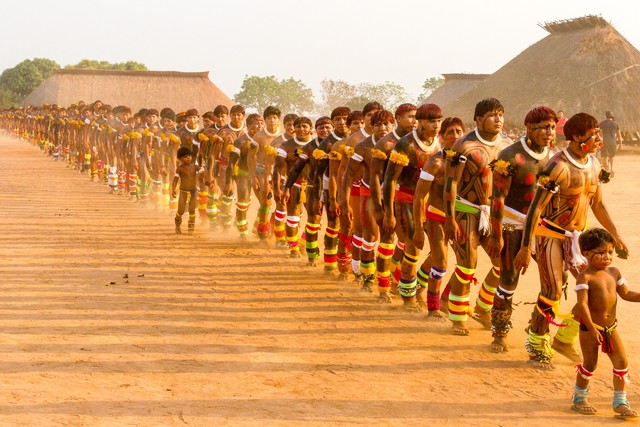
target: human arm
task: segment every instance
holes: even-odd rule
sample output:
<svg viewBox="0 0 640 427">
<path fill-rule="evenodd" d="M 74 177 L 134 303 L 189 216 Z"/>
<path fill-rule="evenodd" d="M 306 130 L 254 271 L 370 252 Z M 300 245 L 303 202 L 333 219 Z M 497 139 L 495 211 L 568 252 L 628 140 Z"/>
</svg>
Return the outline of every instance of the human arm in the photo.
<svg viewBox="0 0 640 427">
<path fill-rule="evenodd" d="M 341 189 L 339 201 L 340 210 L 343 212 L 348 212 L 350 220 L 353 218 L 353 213 L 350 204 L 350 190 L 356 177 L 363 166 L 361 153 L 354 153 L 352 157 L 347 162 L 347 169 L 345 174 L 345 178 L 341 184 Z"/>
<path fill-rule="evenodd" d="M 430 191 L 432 182 L 434 178 L 432 174 L 425 170 L 427 166 L 421 171 L 420 178 L 417 183 L 414 196 L 413 212 L 414 222 L 414 230 L 413 241 L 416 248 L 423 250 L 425 238 L 424 228 L 425 216 L 425 200 Z"/>
<path fill-rule="evenodd" d="M 384 212 L 382 224 L 382 228 L 384 232 L 390 234 L 394 232 L 396 223 L 393 207 L 395 197 L 396 183 L 405 166 L 409 164 L 409 157 L 404 153 L 395 149 L 391 153 L 389 158 L 390 158 L 384 177 L 383 200 L 382 200 Z"/>
<path fill-rule="evenodd" d="M 490 235 L 487 247 L 487 252 L 490 257 L 494 259 L 498 258 L 504 245 L 502 230 L 502 224 L 504 212 L 505 200 L 511 187 L 512 175 L 508 167 L 503 167 L 505 162 L 509 166 L 511 164 L 507 161 L 500 159 L 492 166 L 493 172 L 492 177 L 493 181 L 492 190 L 492 198 L 490 211 L 491 225 Z"/>
<path fill-rule="evenodd" d="M 631 302 L 640 302 L 640 292 L 634 291 L 629 290 L 626 280 L 616 268 L 616 272 L 615 276 L 617 284 L 617 288 L 616 290 L 621 299 Z"/>
<path fill-rule="evenodd" d="M 594 347 L 600 346 L 604 340 L 600 332 L 596 327 L 592 319 L 589 307 L 588 291 L 589 281 L 588 276 L 584 274 L 579 274 L 577 278 L 577 284 L 576 289 L 577 301 L 573 311 L 574 315 L 580 319 L 580 323 L 586 327 L 589 339 L 589 343 Z"/>
<path fill-rule="evenodd" d="M 280 177 L 286 173 L 286 151 L 279 147 L 278 153 L 275 159 L 274 164 L 272 178 L 274 195 L 274 199 L 280 203 L 286 203 L 281 185 Z M 286 185 L 284 190 L 288 199 L 289 187 Z"/>
<path fill-rule="evenodd" d="M 343 150 L 334 150 L 329 153 L 329 160 L 328 173 L 329 181 L 328 186 L 329 202 L 327 207 L 328 211 L 334 215 L 339 216 L 341 212 L 337 197 L 339 192 L 337 191 L 338 185 L 337 178 L 340 165 L 344 152 Z M 345 147 L 342 144 L 340 148 Z"/>
<path fill-rule="evenodd" d="M 382 172 L 384 169 L 387 156 L 382 150 L 374 149 L 372 151 L 372 157 L 370 166 L 369 177 L 371 197 L 371 202 L 373 207 L 374 215 L 377 223 L 381 223 L 384 215 L 384 211 L 382 203 L 381 184 L 380 186 Z"/>
<path fill-rule="evenodd" d="M 452 150 L 445 150 L 445 157 L 446 161 L 445 168 L 445 184 L 444 197 L 446 215 L 445 222 L 445 236 L 446 240 L 453 240 L 462 239 L 465 237 L 460 230 L 455 217 L 455 208 L 458 189 L 458 183 L 464 171 L 466 163 L 466 158 L 459 153 Z"/>
</svg>

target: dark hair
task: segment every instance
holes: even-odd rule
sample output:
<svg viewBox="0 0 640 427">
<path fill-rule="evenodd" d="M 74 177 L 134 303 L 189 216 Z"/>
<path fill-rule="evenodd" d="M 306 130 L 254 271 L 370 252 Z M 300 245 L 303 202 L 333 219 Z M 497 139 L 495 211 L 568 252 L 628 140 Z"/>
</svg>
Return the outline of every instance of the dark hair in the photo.
<svg viewBox="0 0 640 427">
<path fill-rule="evenodd" d="M 393 114 L 389 111 L 382 109 L 384 110 L 379 110 L 374 113 L 371 119 L 371 125 L 374 126 L 378 124 L 384 123 L 387 122 L 395 123 L 395 120 Z"/>
<path fill-rule="evenodd" d="M 596 118 L 586 113 L 579 113 L 572 116 L 566 123 L 564 127 L 564 132 L 566 140 L 569 141 L 573 140 L 573 136 L 580 136 L 585 134 L 590 129 L 595 128 L 600 126 Z"/>
<path fill-rule="evenodd" d="M 238 113 L 245 114 L 245 109 L 242 105 L 236 104 L 237 105 L 233 105 L 230 111 L 231 114 Z"/>
<path fill-rule="evenodd" d="M 344 106 L 340 106 L 333 109 L 330 117 L 332 121 L 335 117 L 344 116 L 348 117 L 351 112 L 351 108 Z"/>
<path fill-rule="evenodd" d="M 477 103 L 475 107 L 474 115 L 473 119 L 474 121 L 479 117 L 483 116 L 489 112 L 496 111 L 504 113 L 504 108 L 500 101 L 494 98 L 486 98 Z"/>
<path fill-rule="evenodd" d="M 285 115 L 283 119 L 283 123 L 294 122 L 299 117 L 297 114 L 293 113 L 289 113 Z"/>
<path fill-rule="evenodd" d="M 223 114 L 229 114 L 229 109 L 224 105 L 219 105 L 214 108 L 213 113 L 215 116 L 219 116 Z"/>
<path fill-rule="evenodd" d="M 459 125 L 463 131 L 464 133 L 465 129 L 465 128 L 463 123 L 461 119 L 457 117 L 448 117 L 443 120 L 439 133 L 440 135 L 444 135 L 449 127 L 457 125 Z"/>
<path fill-rule="evenodd" d="M 364 116 L 366 116 L 369 112 L 383 110 L 384 108 L 380 103 L 376 101 L 373 101 L 368 103 L 364 106 L 362 111 Z"/>
<path fill-rule="evenodd" d="M 209 120 L 214 121 L 214 116 L 215 118 L 214 112 L 210 111 L 206 111 L 202 116 L 203 119 L 205 119 Z"/>
<path fill-rule="evenodd" d="M 192 155 L 192 151 L 190 148 L 186 147 L 180 147 L 177 153 L 177 158 L 180 159 L 188 155 Z"/>
<path fill-rule="evenodd" d="M 610 243 L 615 245 L 615 238 L 607 230 L 600 228 L 592 228 L 582 233 L 579 238 L 579 246 L 582 251 L 587 251 L 592 250 L 603 244 Z"/>
<path fill-rule="evenodd" d="M 170 108 L 166 107 L 162 109 L 160 113 L 160 117 L 164 119 L 165 118 L 172 119 L 170 120 L 175 120 L 176 113 Z"/>
<path fill-rule="evenodd" d="M 417 108 L 416 115 L 416 120 L 429 120 L 443 117 L 442 111 L 438 105 L 434 104 L 424 104 Z"/>
<path fill-rule="evenodd" d="M 147 116 L 154 115 L 159 116 L 159 113 L 157 109 L 148 109 L 145 114 L 145 118 Z"/>
<path fill-rule="evenodd" d="M 146 108 L 142 108 L 133 116 L 136 117 L 145 117 L 148 110 Z"/>
<path fill-rule="evenodd" d="M 361 112 L 363 111 L 355 110 L 351 112 L 347 118 L 347 126 L 351 126 L 351 123 L 355 120 L 363 120 L 365 115 Z"/>
<path fill-rule="evenodd" d="M 262 116 L 265 120 L 268 116 L 275 115 L 279 118 L 281 117 L 281 112 L 277 107 L 273 106 L 268 106 L 264 111 L 263 116 Z"/>
<path fill-rule="evenodd" d="M 548 120 L 552 120 L 557 123 L 558 119 L 557 115 L 555 111 L 549 107 L 545 106 L 538 106 L 529 111 L 526 116 L 524 120 L 524 125 L 538 123 Z"/>
<path fill-rule="evenodd" d="M 298 127 L 297 126 L 305 123 L 309 125 L 309 127 L 312 127 L 313 126 L 311 120 L 307 117 L 301 116 L 303 117 L 298 117 L 294 122 L 294 126 Z"/>
</svg>

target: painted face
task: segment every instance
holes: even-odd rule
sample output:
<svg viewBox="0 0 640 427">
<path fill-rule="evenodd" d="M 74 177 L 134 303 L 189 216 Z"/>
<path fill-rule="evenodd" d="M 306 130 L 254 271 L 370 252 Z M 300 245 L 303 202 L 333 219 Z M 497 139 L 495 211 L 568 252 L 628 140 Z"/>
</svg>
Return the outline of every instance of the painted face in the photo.
<svg viewBox="0 0 640 427">
<path fill-rule="evenodd" d="M 583 252 L 585 256 L 591 265 L 597 269 L 601 270 L 606 268 L 610 266 L 613 260 L 613 256 L 614 248 L 613 244 L 609 243 L 604 243 L 589 251 L 585 251 Z"/>
<path fill-rule="evenodd" d="M 219 128 L 224 126 L 228 123 L 229 119 L 229 115 L 225 113 L 223 113 L 216 116 L 214 116 L 214 121 L 217 127 L 219 127 Z"/>
<path fill-rule="evenodd" d="M 231 119 L 231 124 L 234 128 L 238 128 L 241 127 L 244 119 L 244 114 L 239 112 L 235 112 L 230 115 Z"/>
<path fill-rule="evenodd" d="M 589 130 L 583 135 L 573 138 L 578 141 L 580 145 L 578 148 L 584 152 L 591 154 L 596 152 L 603 144 L 602 134 L 600 128 L 596 127 Z"/>
<path fill-rule="evenodd" d="M 417 126 L 416 130 L 418 135 L 421 140 L 429 140 L 434 138 L 439 133 L 442 121 L 442 118 L 436 118 L 432 119 L 423 119 L 417 121 Z"/>
<path fill-rule="evenodd" d="M 539 123 L 533 123 L 527 124 L 527 137 L 531 140 L 533 144 L 544 147 L 548 146 L 555 140 L 556 132 L 556 122 L 550 119 Z"/>
<path fill-rule="evenodd" d="M 403 129 L 407 131 L 411 131 L 416 128 L 417 124 L 416 117 L 415 119 L 416 114 L 416 110 L 405 112 L 405 113 L 396 118 L 398 122 L 398 126 Z"/>
<path fill-rule="evenodd" d="M 263 117 L 257 116 L 251 123 L 247 128 L 251 136 L 255 135 L 258 131 L 264 128 L 265 122 L 262 118 Z"/>
<path fill-rule="evenodd" d="M 445 149 L 449 149 L 452 147 L 456 140 L 460 138 L 464 133 L 464 131 L 460 125 L 455 124 L 447 128 L 442 136 L 442 141 Z"/>
<path fill-rule="evenodd" d="M 296 138 L 300 141 L 307 141 L 310 139 L 311 129 L 311 125 L 310 127 L 308 123 L 299 123 L 295 128 L 295 134 Z"/>
<path fill-rule="evenodd" d="M 284 129 L 286 134 L 289 135 L 293 135 L 295 131 L 294 121 L 288 121 L 284 123 Z"/>
<path fill-rule="evenodd" d="M 392 131 L 394 124 L 394 123 L 390 121 L 388 121 L 381 123 L 377 123 L 377 124 L 373 126 L 373 136 L 374 136 L 377 141 L 385 135 Z"/>
<path fill-rule="evenodd" d="M 318 140 L 321 141 L 329 135 L 333 130 L 333 125 L 329 123 L 324 123 L 326 124 L 321 125 L 316 128 L 316 133 L 318 137 Z"/>
<path fill-rule="evenodd" d="M 486 113 L 482 116 L 477 118 L 476 120 L 478 128 L 482 131 L 496 135 L 497 135 L 502 131 L 504 124 L 504 112 L 495 110 Z"/>
<path fill-rule="evenodd" d="M 346 116 L 337 116 L 332 119 L 333 129 L 340 135 L 346 135 L 348 131 L 348 128 L 346 123 L 347 121 L 347 117 L 349 116 L 344 115 Z"/>
</svg>

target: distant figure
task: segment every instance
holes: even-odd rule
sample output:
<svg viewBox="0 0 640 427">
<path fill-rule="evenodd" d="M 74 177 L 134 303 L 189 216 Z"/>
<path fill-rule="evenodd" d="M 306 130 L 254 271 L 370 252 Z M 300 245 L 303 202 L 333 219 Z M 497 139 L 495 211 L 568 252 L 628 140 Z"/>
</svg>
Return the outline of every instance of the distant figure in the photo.
<svg viewBox="0 0 640 427">
<path fill-rule="evenodd" d="M 556 143 L 559 149 L 563 149 L 567 146 L 566 142 L 566 138 L 564 132 L 564 126 L 568 119 L 567 119 L 562 110 L 559 110 L 557 114 L 558 120 L 556 127 Z"/>
<path fill-rule="evenodd" d="M 609 172 L 611 177 L 614 177 L 613 162 L 618 142 L 622 148 L 622 138 L 619 126 L 615 119 L 615 114 L 611 111 L 606 111 L 606 119 L 599 124 L 603 139 L 603 146 L 601 150 L 601 154 L 604 161 L 604 168 Z"/>
</svg>

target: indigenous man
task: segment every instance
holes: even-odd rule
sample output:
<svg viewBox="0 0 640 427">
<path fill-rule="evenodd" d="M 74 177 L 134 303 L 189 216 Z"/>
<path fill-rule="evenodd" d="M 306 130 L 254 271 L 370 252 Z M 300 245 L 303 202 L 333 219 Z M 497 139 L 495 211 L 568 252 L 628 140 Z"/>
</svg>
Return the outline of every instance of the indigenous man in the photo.
<svg viewBox="0 0 640 427">
<path fill-rule="evenodd" d="M 413 237 L 413 242 L 417 250 L 423 250 L 425 231 L 429 240 L 430 253 L 417 273 L 418 287 L 427 289 L 426 301 L 427 315 L 428 320 L 439 320 L 446 321 L 446 315 L 440 311 L 440 284 L 446 273 L 448 253 L 448 247 L 444 232 L 445 214 L 444 192 L 445 176 L 445 151 L 451 149 L 453 145 L 464 133 L 464 126 L 460 118 L 454 117 L 448 117 L 442 123 L 440 134 L 443 149 L 431 157 L 425 164 L 420 174 L 420 178 L 416 186 L 413 210 L 415 225 Z M 423 304 L 424 301 L 417 300 L 418 304 Z"/>
<path fill-rule="evenodd" d="M 272 177 L 270 173 L 272 170 L 275 158 L 273 157 L 276 150 L 271 147 L 271 143 L 282 134 L 280 123 L 281 110 L 273 106 L 268 106 L 263 113 L 264 127 L 253 136 L 253 140 L 257 143 L 257 149 L 253 158 L 249 160 L 249 167 L 254 170 L 255 176 L 253 184 L 253 188 L 260 204 L 256 221 L 256 230 L 260 240 L 265 240 L 269 235 L 271 231 L 271 227 L 269 219 L 269 214 L 271 206 L 272 190 Z"/>
<path fill-rule="evenodd" d="M 346 213 L 349 219 L 354 217 L 354 210 L 359 210 L 362 226 L 362 244 L 360 266 L 363 282 L 361 289 L 364 292 L 373 292 L 373 287 L 375 283 L 375 255 L 374 251 L 379 237 L 379 230 L 374 217 L 370 194 L 370 176 L 371 152 L 377 141 L 393 130 L 395 121 L 392 113 L 385 110 L 377 110 L 369 120 L 372 127 L 372 134 L 356 145 L 352 156 L 348 161 L 346 176 L 342 183 L 342 188 L 340 200 L 340 206 L 341 212 Z M 360 180 L 360 206 L 353 207 L 350 203 L 350 198 L 352 185 L 356 180 Z"/>
<path fill-rule="evenodd" d="M 286 224 L 286 238 L 291 257 L 300 257 L 300 249 L 298 243 L 298 228 L 300 220 L 301 207 L 306 201 L 306 191 L 308 175 L 307 170 L 304 168 L 297 178 L 290 191 L 290 196 L 285 201 L 282 191 L 278 185 L 274 186 L 275 199 L 286 205 L 287 209 Z M 275 163 L 273 174 L 273 182 L 277 183 L 281 182 L 281 177 L 286 175 L 293 167 L 303 148 L 311 139 L 312 121 L 306 117 L 299 117 L 295 122 L 295 136 L 281 145 L 277 150 L 277 156 Z"/>
<path fill-rule="evenodd" d="M 503 352 L 508 350 L 506 338 L 511 327 L 512 299 L 519 280 L 519 271 L 514 268 L 514 260 L 520 249 L 525 218 L 536 190 L 536 178 L 543 170 L 552 153 L 549 147 L 553 147 L 556 125 L 558 118 L 552 108 L 541 106 L 529 111 L 524 120 L 526 134 L 519 141 L 504 149 L 493 164 L 493 199 L 491 205 L 491 232 L 487 252 L 491 258 L 500 258 L 501 262 L 500 284 L 497 288 L 491 314 L 491 328 L 494 339 L 490 349 L 495 352 Z"/>
<path fill-rule="evenodd" d="M 160 112 L 162 128 L 157 132 L 162 142 L 162 147 L 161 149 L 163 158 L 161 171 L 162 185 L 162 205 L 164 208 L 177 209 L 177 200 L 172 201 L 170 193 L 170 182 L 175 173 L 177 161 L 177 154 L 179 139 L 176 135 L 177 129 L 175 121 L 175 112 L 169 108 L 165 108 Z"/>
<path fill-rule="evenodd" d="M 259 114 L 250 114 L 246 120 L 246 132 L 235 140 L 233 146 L 229 147 L 229 167 L 227 170 L 227 182 L 225 188 L 231 188 L 231 180 L 235 179 L 237 191 L 236 214 L 236 225 L 240 233 L 240 239 L 246 242 L 248 233 L 247 212 L 251 203 L 251 194 L 253 183 L 256 178 L 255 159 L 255 153 L 259 145 L 252 137 L 264 127 L 264 121 Z"/>
<path fill-rule="evenodd" d="M 415 246 L 411 238 L 414 234 L 413 208 L 415 188 L 424 164 L 441 149 L 437 136 L 441 127 L 442 113 L 440 107 L 434 104 L 423 104 L 416 111 L 417 128 L 397 141 L 389 156 L 389 164 L 385 173 L 383 194 L 384 212 L 383 228 L 389 234 L 394 228 L 400 240 L 406 238 L 405 242 L 406 246 L 402 263 L 401 276 L 398 290 L 403 300 L 405 309 L 411 311 L 420 311 L 421 307 L 417 302 L 422 296 L 417 297 L 418 289 L 416 275 L 416 266 L 419 256 L 419 251 Z"/>
<path fill-rule="evenodd" d="M 219 131 L 223 127 L 228 124 L 229 120 L 229 109 L 224 105 L 217 105 L 213 112 L 214 125 L 215 129 Z"/>
<path fill-rule="evenodd" d="M 316 207 L 314 213 L 321 214 L 320 204 L 322 203 L 326 206 L 327 224 L 324 240 L 324 266 L 325 272 L 330 274 L 337 270 L 338 265 L 337 258 L 339 227 L 339 221 L 338 216 L 339 212 L 336 195 L 330 196 L 329 191 L 329 155 L 332 150 L 333 145 L 348 136 L 348 129 L 346 121 L 351 111 L 348 107 L 341 106 L 334 109 L 331 114 L 331 120 L 334 129 L 331 134 L 322 140 L 318 148 L 313 152 L 313 156 L 317 161 L 316 167 L 314 172 L 312 193 Z"/>
<path fill-rule="evenodd" d="M 286 202 L 289 198 L 291 189 L 302 171 L 306 169 L 309 177 L 314 176 L 317 160 L 313 154 L 320 144 L 320 142 L 330 135 L 333 130 L 333 126 L 330 117 L 323 116 L 316 120 L 315 125 L 316 137 L 304 146 L 299 154 L 295 163 L 288 173 L 282 198 Z M 321 204 L 315 202 L 315 193 L 313 190 L 313 183 L 309 182 L 307 186 L 307 202 L 306 206 L 307 214 L 307 220 L 304 233 L 305 237 L 305 245 L 308 261 L 308 266 L 316 266 L 320 255 L 318 244 L 318 234 L 321 227 L 322 209 Z"/>
<path fill-rule="evenodd" d="M 285 230 L 286 212 L 286 206 L 278 200 L 275 200 L 276 206 L 275 211 L 270 219 L 270 223 L 273 227 L 274 235 L 276 239 L 275 246 L 279 248 L 283 248 L 287 247 Z M 293 138 L 295 135 L 295 129 L 294 122 L 299 116 L 293 113 L 289 113 L 283 118 L 284 133 L 271 141 L 271 147 L 276 150 L 286 141 Z M 284 181 L 282 182 L 272 182 L 273 187 L 282 185 Z M 273 175 L 273 166 L 266 172 L 269 176 Z M 294 167 L 294 170 L 302 171 L 302 167 L 298 169 Z M 291 172 L 290 170 L 289 176 L 291 176 Z"/>
<path fill-rule="evenodd" d="M 586 227 L 588 206 L 596 218 L 616 239 L 616 250 L 621 258 L 628 257 L 628 249 L 618 233 L 603 201 L 600 183 L 608 181 L 608 174 L 602 171 L 600 164 L 593 155 L 602 144 L 599 123 L 593 116 L 585 113 L 577 113 L 566 122 L 564 129 L 568 147 L 559 152 L 549 160 L 544 171 L 538 177 L 538 187 L 526 217 L 521 247 L 514 262 L 514 269 L 525 273 L 532 254 L 531 246 L 534 233 L 536 234 L 535 249 L 541 283 L 541 291 L 530 321 L 526 346 L 531 362 L 540 369 L 553 369 L 553 349 L 573 360 L 578 360 L 578 355 L 573 346 L 578 334 L 579 324 L 573 319 L 564 320 L 555 337 L 553 345 L 549 345 L 549 325 L 559 313 L 560 298 L 566 285 L 566 269 L 575 274 L 586 263 L 578 247 L 578 237 Z"/>
<path fill-rule="evenodd" d="M 390 292 L 392 283 L 390 269 L 390 261 L 396 267 L 404 254 L 404 242 L 399 240 L 394 251 L 394 244 L 395 232 L 394 227 L 383 228 L 383 219 L 384 215 L 382 197 L 381 182 L 385 174 L 389 156 L 397 141 L 412 131 L 417 126 L 415 118 L 417 107 L 409 102 L 401 105 L 396 109 L 395 116 L 397 125 L 394 130 L 376 142 L 375 146 L 372 150 L 372 155 L 369 176 L 371 204 L 380 233 L 380 240 L 376 257 L 376 274 L 379 294 L 378 303 L 391 303 L 391 297 Z M 396 285 L 400 278 L 400 269 L 398 267 Z"/>
<path fill-rule="evenodd" d="M 482 284 L 475 310 L 471 311 L 469 305 L 470 282 L 475 281 L 474 276 L 477 263 L 477 246 L 481 245 L 486 248 L 490 226 L 489 217 L 492 179 L 490 165 L 502 150 L 513 142 L 508 138 L 501 136 L 504 120 L 504 108 L 496 98 L 488 98 L 479 102 L 475 107 L 474 118 L 477 127 L 456 142 L 451 150 L 447 152 L 446 161 L 445 205 L 446 209 L 445 234 L 447 240 L 452 240 L 457 263 L 454 273 L 449 282 L 451 291 L 449 295 L 449 319 L 453 322 L 452 333 L 458 335 L 470 335 L 466 323 L 469 313 L 486 328 L 490 328 L 490 311 L 500 275 L 499 257 L 494 257 L 491 261 L 493 266 Z"/>
<path fill-rule="evenodd" d="M 219 214 L 223 228 L 228 229 L 231 225 L 231 204 L 233 200 L 233 192 L 231 188 L 225 188 L 227 172 L 229 150 L 228 152 L 227 147 L 233 146 L 234 141 L 247 131 L 244 124 L 245 110 L 241 105 L 234 105 L 230 111 L 230 122 L 222 127 L 218 132 L 221 142 L 215 145 L 211 151 L 210 160 L 214 166 L 216 161 L 218 168 L 214 167 L 212 180 L 215 176 L 219 187 L 223 192 L 222 197 L 222 203 L 219 210 Z"/>
<path fill-rule="evenodd" d="M 347 121 L 347 125 L 349 128 L 349 134 L 353 134 L 359 131 L 365 125 L 363 112 L 358 110 L 354 110 L 348 117 Z"/>
<path fill-rule="evenodd" d="M 352 218 L 348 215 L 349 211 L 338 210 L 340 228 L 337 258 L 340 278 L 346 280 L 349 276 L 349 271 L 353 272 L 358 283 L 361 277 L 360 268 L 360 251 L 362 247 L 362 226 L 360 212 L 360 183 L 358 179 L 353 181 L 350 190 L 350 198 Z M 335 197 L 338 201 L 347 200 L 342 193 L 342 187 L 337 184 L 343 182 L 348 160 L 353 153 L 354 147 L 360 142 L 370 136 L 372 132 L 371 117 L 377 111 L 383 110 L 382 105 L 374 101 L 366 104 L 363 110 L 364 126 L 347 138 L 335 143 L 330 154 L 329 171 L 329 198 Z"/>
</svg>

